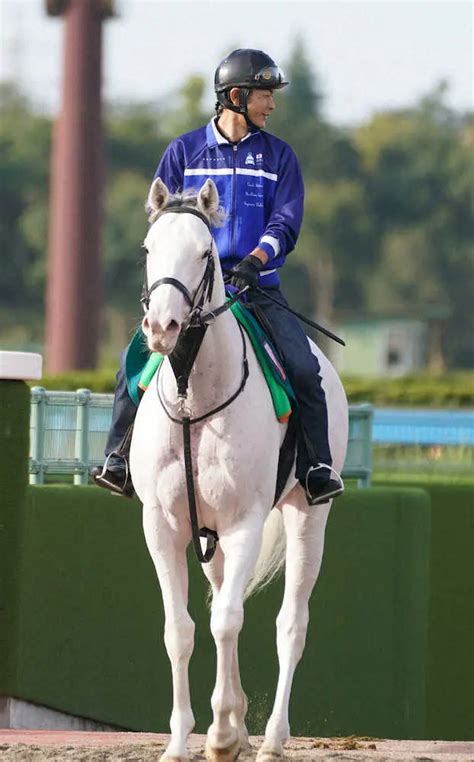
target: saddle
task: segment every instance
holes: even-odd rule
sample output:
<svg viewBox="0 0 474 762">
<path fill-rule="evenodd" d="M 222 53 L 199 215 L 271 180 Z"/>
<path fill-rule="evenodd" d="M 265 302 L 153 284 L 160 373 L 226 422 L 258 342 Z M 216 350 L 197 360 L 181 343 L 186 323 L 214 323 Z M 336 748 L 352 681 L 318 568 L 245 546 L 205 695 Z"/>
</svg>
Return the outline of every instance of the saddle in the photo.
<svg viewBox="0 0 474 762">
<path fill-rule="evenodd" d="M 272 399 L 276 417 L 279 422 L 289 424 L 280 452 L 274 504 L 278 502 L 294 463 L 298 425 L 298 415 L 296 397 L 285 370 L 283 361 L 272 333 L 271 327 L 263 313 L 256 305 L 248 306 L 234 301 L 230 309 L 248 336 L 267 383 Z M 128 391 L 131 398 L 137 406 L 144 392 L 150 384 L 164 357 L 158 353 L 150 353 L 142 331 L 140 327 L 135 333 L 126 351 L 125 367 Z"/>
</svg>

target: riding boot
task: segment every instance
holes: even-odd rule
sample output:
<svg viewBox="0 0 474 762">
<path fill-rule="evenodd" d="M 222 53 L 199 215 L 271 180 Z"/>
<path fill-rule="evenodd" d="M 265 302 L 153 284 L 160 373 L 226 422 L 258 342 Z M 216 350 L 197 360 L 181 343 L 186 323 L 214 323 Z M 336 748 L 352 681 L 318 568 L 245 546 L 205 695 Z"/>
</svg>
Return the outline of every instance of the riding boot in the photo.
<svg viewBox="0 0 474 762">
<path fill-rule="evenodd" d="M 91 477 L 96 485 L 110 490 L 113 494 L 117 494 L 125 497 L 132 498 L 135 493 L 130 473 L 129 462 L 130 448 L 134 425 L 132 422 L 127 430 L 123 439 L 118 449 L 114 450 L 107 455 L 103 468 L 96 467 L 91 470 Z M 109 464 L 112 459 L 112 465 Z"/>
<path fill-rule="evenodd" d="M 297 398 L 300 421 L 297 443 L 296 476 L 305 491 L 308 504 L 313 505 L 325 502 L 342 493 L 344 488 L 341 477 L 333 470 L 328 434 L 328 417 L 325 393 L 321 383 L 320 366 L 317 358 L 312 352 L 307 338 L 297 318 L 284 308 L 288 304 L 278 288 L 268 288 L 269 294 L 281 304 L 276 304 L 265 296 L 263 292 L 249 292 L 249 301 L 258 305 L 270 323 L 275 341 L 284 361 L 285 367 Z"/>
<path fill-rule="evenodd" d="M 134 491 L 129 469 L 129 455 L 131 438 L 137 407 L 129 395 L 126 378 L 125 362 L 127 349 L 122 354 L 119 369 L 116 376 L 116 384 L 111 425 L 107 439 L 105 450 L 106 459 L 103 468 L 96 467 L 91 470 L 91 477 L 96 485 L 109 489 L 114 493 L 128 497 L 133 497 Z"/>
</svg>

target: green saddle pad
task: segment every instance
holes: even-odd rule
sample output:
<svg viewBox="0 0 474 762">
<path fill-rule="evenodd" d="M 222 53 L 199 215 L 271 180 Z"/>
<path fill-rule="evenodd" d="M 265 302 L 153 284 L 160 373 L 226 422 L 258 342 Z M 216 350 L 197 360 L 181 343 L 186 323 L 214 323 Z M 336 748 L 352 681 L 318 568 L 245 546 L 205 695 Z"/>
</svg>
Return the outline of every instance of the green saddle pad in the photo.
<svg viewBox="0 0 474 762">
<path fill-rule="evenodd" d="M 235 301 L 230 309 L 247 334 L 251 342 L 265 378 L 271 395 L 277 419 L 281 422 L 287 422 L 292 412 L 292 402 L 295 406 L 295 396 L 290 383 L 276 357 L 276 353 L 266 334 L 251 313 Z M 142 329 L 138 328 L 127 349 L 125 365 L 128 391 L 135 404 L 139 404 L 140 392 L 146 389 L 164 358 L 160 353 L 150 353 Z"/>
</svg>

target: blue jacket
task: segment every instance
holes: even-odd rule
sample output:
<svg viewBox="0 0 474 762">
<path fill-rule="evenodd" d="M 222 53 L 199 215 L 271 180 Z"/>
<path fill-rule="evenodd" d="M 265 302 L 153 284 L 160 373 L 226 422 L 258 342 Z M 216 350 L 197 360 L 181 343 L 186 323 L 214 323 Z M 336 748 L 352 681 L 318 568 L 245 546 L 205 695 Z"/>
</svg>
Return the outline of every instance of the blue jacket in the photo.
<svg viewBox="0 0 474 762">
<path fill-rule="evenodd" d="M 260 276 L 261 286 L 279 286 L 278 268 L 283 265 L 286 255 L 294 249 L 300 229 L 303 215 L 304 189 L 300 168 L 295 154 L 288 144 L 267 132 L 255 129 L 237 144 L 231 144 L 218 132 L 214 118 L 208 125 L 179 137 L 169 144 L 153 177 L 160 177 L 172 193 L 193 189 L 199 190 L 209 176 L 216 183 L 221 203 L 227 214 L 225 225 L 212 229 L 224 270 L 234 266 L 258 246 L 268 254 L 270 260 Z"/>
</svg>

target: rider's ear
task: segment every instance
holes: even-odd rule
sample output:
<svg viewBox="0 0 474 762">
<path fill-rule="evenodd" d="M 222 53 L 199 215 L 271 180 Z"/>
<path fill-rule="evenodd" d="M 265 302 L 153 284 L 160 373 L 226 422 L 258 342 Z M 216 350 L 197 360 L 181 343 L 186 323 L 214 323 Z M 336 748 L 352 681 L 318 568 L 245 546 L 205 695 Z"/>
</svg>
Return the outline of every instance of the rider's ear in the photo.
<svg viewBox="0 0 474 762">
<path fill-rule="evenodd" d="M 152 214 L 158 212 L 167 206 L 169 196 L 169 192 L 163 181 L 159 177 L 154 180 L 150 189 L 146 205 L 147 211 Z"/>
<path fill-rule="evenodd" d="M 208 216 L 215 213 L 219 208 L 219 195 L 215 183 L 210 179 L 208 179 L 199 192 L 197 199 L 197 208 L 203 213 Z"/>
<path fill-rule="evenodd" d="M 240 92 L 239 88 L 235 87 L 231 89 L 229 93 L 229 97 L 231 101 L 235 106 L 239 106 L 240 104 Z"/>
</svg>

